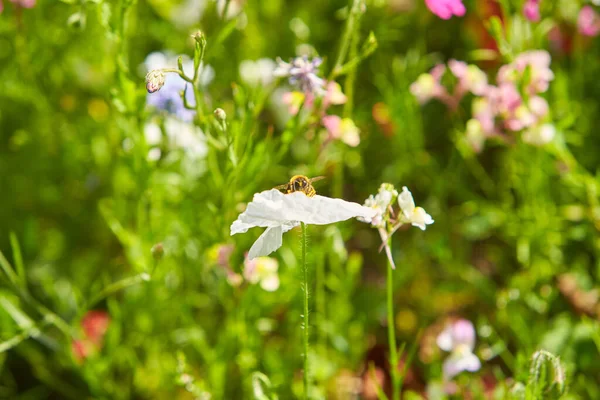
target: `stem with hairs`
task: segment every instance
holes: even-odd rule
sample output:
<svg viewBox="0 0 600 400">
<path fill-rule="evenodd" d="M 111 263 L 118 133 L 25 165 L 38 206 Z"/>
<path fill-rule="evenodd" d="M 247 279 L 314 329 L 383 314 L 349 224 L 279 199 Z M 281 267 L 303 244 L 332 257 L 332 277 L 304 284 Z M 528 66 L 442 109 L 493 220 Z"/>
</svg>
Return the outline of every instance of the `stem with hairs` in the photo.
<svg viewBox="0 0 600 400">
<path fill-rule="evenodd" d="M 303 281 L 304 309 L 303 310 L 303 348 L 304 346 L 303 363 L 304 369 L 303 374 L 304 396 L 305 400 L 309 398 L 309 371 L 308 360 L 309 338 L 309 311 L 308 307 L 309 302 L 308 281 L 308 269 L 306 261 L 306 248 L 307 244 L 306 225 L 301 221 L 302 239 L 302 257 Z"/>
<path fill-rule="evenodd" d="M 393 307 L 393 270 L 391 265 L 388 260 L 387 275 L 387 313 L 388 333 L 388 337 L 390 357 L 389 361 L 390 365 L 390 372 L 392 379 L 392 400 L 399 400 L 400 396 L 400 382 L 397 369 L 398 365 L 398 354 L 395 335 L 395 323 Z M 388 235 L 388 246 L 391 246 L 391 239 Z"/>
</svg>

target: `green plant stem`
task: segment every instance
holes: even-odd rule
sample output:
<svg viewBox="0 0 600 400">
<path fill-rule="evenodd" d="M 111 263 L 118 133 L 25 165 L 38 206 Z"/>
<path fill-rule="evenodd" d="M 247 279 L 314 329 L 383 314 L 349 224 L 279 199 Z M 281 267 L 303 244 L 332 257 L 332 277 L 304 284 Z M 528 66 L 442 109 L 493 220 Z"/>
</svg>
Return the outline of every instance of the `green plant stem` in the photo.
<svg viewBox="0 0 600 400">
<path fill-rule="evenodd" d="M 352 5 L 349 12 L 344 33 L 337 58 L 333 69 L 331 73 L 333 75 L 337 69 L 342 66 L 346 58 L 352 37 L 355 30 L 355 25 L 357 21 L 360 16 L 360 8 L 362 0 L 353 0 Z"/>
<path fill-rule="evenodd" d="M 390 365 L 390 372 L 392 379 L 392 400 L 399 400 L 400 396 L 400 384 L 397 367 L 398 367 L 398 355 L 395 334 L 395 323 L 393 307 L 393 270 L 388 261 L 387 274 L 387 313 L 388 333 L 388 337 L 390 357 L 389 361 Z M 391 246 L 391 241 L 388 237 L 388 246 Z"/>
<path fill-rule="evenodd" d="M 303 281 L 304 308 L 303 311 L 303 344 L 304 350 L 303 361 L 304 369 L 303 373 L 304 395 L 305 400 L 309 398 L 308 391 L 309 384 L 308 383 L 309 370 L 308 365 L 309 333 L 309 315 L 308 304 L 309 300 L 308 283 L 308 268 L 306 262 L 306 248 L 307 244 L 306 225 L 301 221 L 302 239 L 302 257 Z"/>
</svg>

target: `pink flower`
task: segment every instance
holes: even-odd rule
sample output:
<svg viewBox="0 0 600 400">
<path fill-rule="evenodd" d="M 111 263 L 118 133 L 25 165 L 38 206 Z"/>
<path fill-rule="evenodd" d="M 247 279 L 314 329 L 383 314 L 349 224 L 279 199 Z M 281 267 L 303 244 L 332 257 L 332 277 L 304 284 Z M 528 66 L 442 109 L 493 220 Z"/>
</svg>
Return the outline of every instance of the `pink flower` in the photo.
<svg viewBox="0 0 600 400">
<path fill-rule="evenodd" d="M 548 89 L 550 81 L 554 80 L 554 74 L 550 68 L 551 58 L 550 54 L 544 50 L 536 50 L 522 53 L 518 55 L 512 63 L 503 66 L 498 70 L 497 80 L 498 84 L 507 83 L 513 83 L 518 81 L 524 77 L 526 69 L 529 68 L 529 82 L 524 82 L 527 93 L 532 95 L 544 92 Z"/>
<path fill-rule="evenodd" d="M 327 108 L 331 105 L 340 105 L 346 103 L 347 98 L 342 91 L 340 86 L 337 82 L 331 81 L 326 84 L 326 91 L 325 95 L 323 99 L 323 109 Z"/>
<path fill-rule="evenodd" d="M 339 140 L 352 147 L 358 146 L 360 142 L 360 132 L 352 120 L 348 118 L 341 119 L 339 116 L 331 115 L 327 115 L 322 118 L 322 124 L 327 130 L 331 138 Z"/>
<path fill-rule="evenodd" d="M 581 34 L 587 36 L 597 36 L 600 32 L 600 17 L 591 6 L 584 6 L 581 10 L 578 17 L 578 29 Z"/>
<path fill-rule="evenodd" d="M 288 111 L 291 116 L 296 115 L 299 111 L 304 102 L 306 97 L 304 93 L 295 91 L 291 92 L 287 92 L 283 94 L 282 99 L 283 103 L 288 106 Z"/>
<path fill-rule="evenodd" d="M 82 339 L 74 340 L 72 343 L 72 351 L 74 356 L 77 361 L 81 362 L 91 355 L 99 351 L 102 346 L 104 337 L 108 329 L 110 322 L 110 316 L 104 311 L 88 311 L 80 323 L 83 331 L 83 335 Z"/>
<path fill-rule="evenodd" d="M 541 19 L 539 7 L 539 4 L 541 0 L 527 0 L 523 8 L 523 12 L 524 16 L 530 21 L 533 22 L 537 22 Z"/>
<path fill-rule="evenodd" d="M 440 18 L 446 20 L 450 19 L 454 15 L 458 16 L 462 16 L 465 14 L 466 10 L 461 0 L 425 0 L 426 5 L 430 10 L 434 14 Z"/>
<path fill-rule="evenodd" d="M 452 73 L 459 81 L 454 91 L 454 96 L 458 101 L 469 91 L 476 95 L 480 96 L 485 94 L 488 86 L 487 77 L 485 73 L 475 65 L 469 65 L 464 62 L 452 59 L 448 63 L 448 67 Z"/>
<path fill-rule="evenodd" d="M 277 259 L 270 257 L 257 257 L 251 260 L 245 257 L 243 276 L 250 284 L 260 284 L 261 288 L 267 291 L 271 292 L 275 291 L 279 288 L 280 282 L 278 274 L 278 269 L 279 265 Z"/>
<path fill-rule="evenodd" d="M 423 104 L 434 98 L 444 101 L 448 106 L 452 106 L 454 102 L 444 86 L 441 84 L 441 80 L 446 70 L 446 66 L 443 64 L 438 64 L 428 73 L 424 73 L 419 76 L 416 81 L 411 84 L 410 89 L 411 93 L 415 96 L 420 104 Z"/>
<path fill-rule="evenodd" d="M 445 351 L 451 352 L 450 356 L 443 362 L 443 372 L 445 380 L 449 380 L 463 371 L 475 372 L 481 368 L 481 363 L 477 356 L 473 353 L 475 346 L 475 329 L 470 321 L 464 319 L 460 319 L 447 326 L 437 338 L 437 343 L 439 348 Z"/>
</svg>

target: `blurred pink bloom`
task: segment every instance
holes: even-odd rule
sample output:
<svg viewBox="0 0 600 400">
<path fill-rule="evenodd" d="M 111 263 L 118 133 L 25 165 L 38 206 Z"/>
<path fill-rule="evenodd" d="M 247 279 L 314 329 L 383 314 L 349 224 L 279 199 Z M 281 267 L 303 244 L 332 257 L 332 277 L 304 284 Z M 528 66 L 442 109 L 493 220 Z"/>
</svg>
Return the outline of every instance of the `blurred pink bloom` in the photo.
<svg viewBox="0 0 600 400">
<path fill-rule="evenodd" d="M 229 259 L 231 255 L 234 251 L 235 247 L 233 244 L 222 244 L 218 246 L 216 250 L 217 254 L 217 264 L 222 267 L 228 267 L 230 266 L 229 261 Z"/>
<path fill-rule="evenodd" d="M 586 4 L 581 10 L 578 17 L 578 29 L 581 34 L 587 36 L 597 36 L 600 32 L 600 17 L 592 7 Z"/>
<path fill-rule="evenodd" d="M 466 10 L 461 0 L 425 0 L 426 5 L 430 10 L 434 14 L 440 18 L 446 20 L 450 19 L 454 15 L 458 16 L 462 16 L 465 14 Z"/>
<path fill-rule="evenodd" d="M 323 117 L 321 122 L 328 132 L 332 139 L 340 140 L 351 147 L 357 147 L 360 143 L 360 132 L 352 120 L 348 118 L 343 119 L 338 116 L 332 115 L 328 115 Z"/>
<path fill-rule="evenodd" d="M 535 50 L 519 54 L 512 63 L 503 66 L 498 70 L 497 80 L 498 84 L 505 83 L 513 83 L 518 81 L 524 77 L 527 68 L 529 68 L 529 82 L 525 82 L 527 93 L 531 95 L 547 91 L 549 84 L 554 78 L 554 74 L 550 68 L 551 58 L 550 54 L 544 50 Z"/>
<path fill-rule="evenodd" d="M 449 380 L 463 371 L 475 372 L 481 368 L 481 362 L 473 352 L 475 345 L 475 329 L 470 321 L 464 319 L 460 319 L 448 325 L 437 338 L 438 347 L 443 350 L 451 353 L 449 357 L 443 362 L 443 372 L 445 380 Z"/>
<path fill-rule="evenodd" d="M 248 255 L 245 256 L 243 276 L 250 284 L 260 284 L 261 288 L 267 291 L 271 292 L 275 291 L 279 288 L 280 282 L 278 274 L 278 269 L 279 265 L 277 259 L 270 257 L 257 257 L 252 260 L 248 259 Z"/>
<path fill-rule="evenodd" d="M 541 0 L 527 0 L 525 4 L 524 3 L 523 12 L 524 16 L 530 21 L 533 22 L 537 22 L 541 19 L 539 7 L 539 4 Z"/>
<path fill-rule="evenodd" d="M 33 8 L 36 4 L 36 0 L 11 0 L 9 1 L 19 7 L 26 8 Z M 0 14 L 3 10 L 4 6 L 2 0 L 0 0 Z"/>
<path fill-rule="evenodd" d="M 72 343 L 72 351 L 75 358 L 80 362 L 96 352 L 102 347 L 104 337 L 108 329 L 110 322 L 110 316 L 104 311 L 88 311 L 80 323 L 83 331 L 83 335 L 82 339 L 74 340 Z"/>
<path fill-rule="evenodd" d="M 441 84 L 441 80 L 446 70 L 446 66 L 443 64 L 438 64 L 428 73 L 421 74 L 416 81 L 411 84 L 410 91 L 417 99 L 417 101 L 421 104 L 427 103 L 431 99 L 435 98 L 445 103 L 449 107 L 453 109 L 456 108 L 457 102 L 452 96 L 450 96 L 445 87 Z"/>
<path fill-rule="evenodd" d="M 481 69 L 474 65 L 470 65 L 462 61 L 458 61 L 453 59 L 448 62 L 448 67 L 452 73 L 459 81 L 454 90 L 454 96 L 457 102 L 468 92 L 471 92 L 476 95 L 483 95 L 486 93 L 488 85 L 487 76 Z"/>
<path fill-rule="evenodd" d="M 287 92 L 283 94 L 282 99 L 283 103 L 288 106 L 288 111 L 290 115 L 296 115 L 299 111 L 300 107 L 302 106 L 304 102 L 306 97 L 303 93 L 294 91 L 292 92 Z"/>
<path fill-rule="evenodd" d="M 323 109 L 327 108 L 331 105 L 340 105 L 346 103 L 347 98 L 342 91 L 340 86 L 337 82 L 331 81 L 326 84 L 326 91 L 325 95 L 323 99 Z"/>
</svg>

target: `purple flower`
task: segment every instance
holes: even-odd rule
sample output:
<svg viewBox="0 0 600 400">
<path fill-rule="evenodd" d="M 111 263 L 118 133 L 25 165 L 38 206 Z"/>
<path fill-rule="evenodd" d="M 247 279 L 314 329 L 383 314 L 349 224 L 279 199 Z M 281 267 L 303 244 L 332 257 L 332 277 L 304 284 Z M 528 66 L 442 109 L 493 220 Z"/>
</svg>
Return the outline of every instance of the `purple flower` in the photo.
<svg viewBox="0 0 600 400">
<path fill-rule="evenodd" d="M 481 368 L 481 362 L 473 352 L 475 345 L 475 329 L 470 321 L 463 319 L 459 319 L 446 327 L 437 338 L 437 344 L 440 349 L 451 353 L 447 359 L 443 362 L 443 372 L 445 380 L 449 380 L 463 371 L 475 372 Z"/>
<path fill-rule="evenodd" d="M 584 6 L 581 10 L 579 14 L 577 23 L 579 32 L 583 35 L 588 36 L 597 36 L 600 32 L 600 17 L 591 6 Z"/>
<path fill-rule="evenodd" d="M 523 9 L 523 13 L 526 18 L 530 21 L 533 22 L 537 22 L 541 19 L 539 7 L 539 4 L 541 0 L 527 0 L 524 5 Z"/>
<path fill-rule="evenodd" d="M 440 18 L 446 20 L 450 19 L 454 15 L 458 16 L 462 16 L 466 13 L 466 9 L 462 3 L 462 0 L 425 0 L 425 3 L 432 13 L 436 15 Z"/>
<path fill-rule="evenodd" d="M 288 77 L 291 85 L 298 85 L 301 90 L 306 93 L 311 93 L 319 95 L 324 94 L 325 81 L 317 75 L 318 68 L 322 62 L 322 59 L 318 57 L 309 60 L 307 56 L 293 58 L 289 63 L 284 62 L 278 58 L 277 61 L 278 65 L 273 72 L 274 75 L 280 77 Z"/>
</svg>

